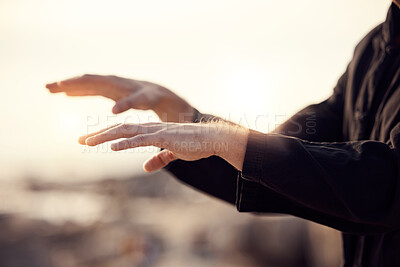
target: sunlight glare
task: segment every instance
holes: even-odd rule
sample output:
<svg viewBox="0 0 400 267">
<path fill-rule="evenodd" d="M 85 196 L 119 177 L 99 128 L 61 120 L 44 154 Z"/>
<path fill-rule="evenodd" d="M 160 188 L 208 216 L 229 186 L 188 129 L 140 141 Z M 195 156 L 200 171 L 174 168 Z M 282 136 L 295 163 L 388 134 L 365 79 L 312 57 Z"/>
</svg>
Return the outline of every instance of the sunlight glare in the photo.
<svg viewBox="0 0 400 267">
<path fill-rule="evenodd" d="M 73 111 L 65 111 L 59 114 L 57 121 L 58 127 L 58 128 L 60 132 L 69 136 L 72 134 L 76 134 L 79 132 L 80 128 L 80 115 Z"/>
</svg>

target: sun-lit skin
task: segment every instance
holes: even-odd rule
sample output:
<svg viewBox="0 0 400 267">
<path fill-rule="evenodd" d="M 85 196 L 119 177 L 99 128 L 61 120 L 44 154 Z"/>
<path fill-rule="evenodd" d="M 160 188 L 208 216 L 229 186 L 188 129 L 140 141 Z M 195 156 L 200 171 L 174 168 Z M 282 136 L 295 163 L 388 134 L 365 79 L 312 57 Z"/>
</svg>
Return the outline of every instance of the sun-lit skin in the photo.
<svg viewBox="0 0 400 267">
<path fill-rule="evenodd" d="M 223 158 L 239 170 L 242 168 L 247 143 L 248 129 L 237 126 L 232 132 L 232 125 L 224 124 L 188 124 L 193 119 L 194 108 L 187 102 L 165 87 L 149 82 L 123 78 L 115 76 L 85 75 L 46 85 L 50 92 L 55 93 L 63 92 L 70 96 L 85 96 L 100 95 L 116 101 L 112 111 L 116 114 L 123 112 L 129 109 L 152 110 L 157 114 L 163 123 L 159 123 L 136 125 L 131 124 L 117 125 L 79 138 L 80 143 L 92 146 L 122 138 L 126 138 L 110 146 L 114 150 L 122 150 L 142 146 L 156 146 L 164 149 L 147 161 L 144 165 L 145 171 L 153 171 L 163 167 L 170 162 L 176 159 L 195 160 L 213 155 L 217 155 Z M 400 0 L 392 0 L 399 8 Z M 216 149 L 217 147 L 226 149 Z"/>
<path fill-rule="evenodd" d="M 162 121 L 171 122 L 182 122 L 191 121 L 191 116 L 193 116 L 193 107 L 184 100 L 169 90 L 159 85 L 149 82 L 130 79 L 114 76 L 108 76 L 85 74 L 85 75 L 45 85 L 51 93 L 56 93 L 63 92 L 70 96 L 92 96 L 97 95 L 107 97 L 117 102 L 111 111 L 115 114 L 119 114 L 131 108 L 143 110 L 153 110 L 159 116 Z"/>
<path fill-rule="evenodd" d="M 79 144 L 93 146 L 125 137 L 125 139 L 111 145 L 112 150 L 118 151 L 143 146 L 155 146 L 164 149 L 145 162 L 144 169 L 149 172 L 162 168 L 175 159 L 196 160 L 214 155 L 222 157 L 238 170 L 242 170 L 243 162 L 247 143 L 248 129 L 237 125 L 222 122 L 218 123 L 189 123 L 193 120 L 194 109 L 191 105 L 171 91 L 162 86 L 153 83 L 123 78 L 115 76 L 84 75 L 79 77 L 45 85 L 53 93 L 63 92 L 70 96 L 87 96 L 100 95 L 116 101 L 112 111 L 116 114 L 123 112 L 131 108 L 145 110 L 152 110 L 159 116 L 162 123 L 132 124 L 122 124 L 113 126 L 79 138 Z"/>
</svg>

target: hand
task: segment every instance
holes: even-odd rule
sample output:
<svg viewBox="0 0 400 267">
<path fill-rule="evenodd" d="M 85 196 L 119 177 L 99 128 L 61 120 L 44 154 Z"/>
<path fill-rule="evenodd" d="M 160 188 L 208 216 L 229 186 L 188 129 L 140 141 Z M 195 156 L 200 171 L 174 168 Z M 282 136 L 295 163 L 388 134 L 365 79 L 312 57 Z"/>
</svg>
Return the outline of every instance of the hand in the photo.
<svg viewBox="0 0 400 267">
<path fill-rule="evenodd" d="M 171 122 L 191 122 L 194 112 L 194 108 L 184 100 L 169 90 L 159 85 L 150 82 L 128 79 L 115 76 L 87 75 L 82 76 L 48 84 L 46 86 L 51 93 L 58 93 L 63 92 L 69 96 L 92 96 L 97 95 L 107 97 L 117 102 L 111 111 L 116 114 L 123 112 L 131 108 L 143 110 L 153 110 L 159 116 L 162 121 Z"/>
<path fill-rule="evenodd" d="M 172 161 L 179 159 L 188 161 L 192 161 L 216 155 L 223 158 L 240 171 L 242 167 L 247 143 L 248 129 L 239 126 L 235 126 L 225 123 L 203 123 L 191 124 L 169 123 L 147 123 L 145 124 L 122 124 L 110 127 L 88 135 L 83 136 L 79 139 L 79 143 L 94 146 L 113 140 L 124 138 L 125 139 L 111 145 L 111 150 L 118 151 L 137 147 L 148 146 L 154 146 L 164 149 L 148 160 L 144 164 L 145 171 L 150 172 L 162 168 Z"/>
</svg>

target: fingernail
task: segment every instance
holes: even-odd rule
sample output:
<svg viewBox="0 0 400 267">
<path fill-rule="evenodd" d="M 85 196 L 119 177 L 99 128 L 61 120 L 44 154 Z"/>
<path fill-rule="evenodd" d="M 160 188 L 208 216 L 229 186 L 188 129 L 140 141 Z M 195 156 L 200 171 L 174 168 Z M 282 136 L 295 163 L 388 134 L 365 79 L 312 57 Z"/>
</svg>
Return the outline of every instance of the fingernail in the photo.
<svg viewBox="0 0 400 267">
<path fill-rule="evenodd" d="M 145 172 L 151 172 L 151 168 L 149 168 L 148 164 L 149 166 L 149 160 L 148 160 L 143 164 L 143 168 Z"/>
<path fill-rule="evenodd" d="M 114 106 L 112 109 L 112 111 L 114 114 L 118 114 L 119 113 L 119 109 L 118 106 Z"/>
<path fill-rule="evenodd" d="M 110 146 L 113 151 L 116 151 L 118 148 L 118 144 L 116 143 L 112 144 L 110 145 L 112 146 Z"/>
<path fill-rule="evenodd" d="M 52 87 L 54 87 L 56 83 L 48 83 L 50 84 L 46 84 L 46 88 L 48 89 L 52 89 Z"/>
<path fill-rule="evenodd" d="M 90 138 L 86 139 L 86 145 L 91 146 L 92 146 L 96 145 L 95 140 L 95 138 Z"/>
<path fill-rule="evenodd" d="M 78 143 L 83 145 L 87 144 L 85 143 L 86 137 L 87 136 L 82 136 L 78 138 Z"/>
</svg>

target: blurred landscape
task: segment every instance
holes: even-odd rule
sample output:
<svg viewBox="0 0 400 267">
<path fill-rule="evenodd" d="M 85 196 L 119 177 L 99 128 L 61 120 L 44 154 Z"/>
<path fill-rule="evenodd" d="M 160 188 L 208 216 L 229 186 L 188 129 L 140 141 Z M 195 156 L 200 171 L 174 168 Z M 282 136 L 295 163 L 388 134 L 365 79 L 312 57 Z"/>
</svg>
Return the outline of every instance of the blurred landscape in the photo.
<svg viewBox="0 0 400 267">
<path fill-rule="evenodd" d="M 0 229 L 0 267 L 67 267 L 185 266 L 339 266 L 341 259 L 341 247 L 340 234 L 335 230 L 288 216 L 277 216 L 265 217 L 247 214 L 239 214 L 234 207 L 203 195 L 179 183 L 163 170 L 154 174 L 116 179 L 112 177 L 94 182 L 55 183 L 42 181 L 33 177 L 28 178 L 17 183 L 3 182 L 0 187 Z"/>
</svg>

